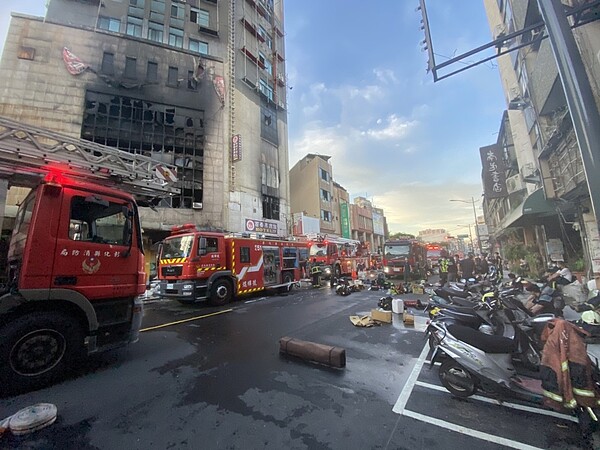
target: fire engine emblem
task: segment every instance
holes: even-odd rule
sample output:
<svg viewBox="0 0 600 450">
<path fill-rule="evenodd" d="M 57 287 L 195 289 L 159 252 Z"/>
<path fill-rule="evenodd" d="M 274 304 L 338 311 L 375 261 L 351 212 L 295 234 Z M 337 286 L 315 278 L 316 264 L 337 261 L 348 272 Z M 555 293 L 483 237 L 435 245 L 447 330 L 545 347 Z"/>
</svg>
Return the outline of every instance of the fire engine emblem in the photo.
<svg viewBox="0 0 600 450">
<path fill-rule="evenodd" d="M 82 266 L 83 271 L 89 274 L 93 274 L 99 270 L 101 264 L 99 259 L 94 257 L 90 257 L 88 258 L 87 258 L 83 261 Z"/>
</svg>

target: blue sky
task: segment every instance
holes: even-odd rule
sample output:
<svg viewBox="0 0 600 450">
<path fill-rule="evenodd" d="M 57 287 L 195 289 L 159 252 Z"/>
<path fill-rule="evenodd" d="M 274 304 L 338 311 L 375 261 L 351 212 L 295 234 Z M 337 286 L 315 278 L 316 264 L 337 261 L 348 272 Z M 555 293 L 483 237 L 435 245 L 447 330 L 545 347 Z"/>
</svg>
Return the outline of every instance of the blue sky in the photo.
<svg viewBox="0 0 600 450">
<path fill-rule="evenodd" d="M 436 83 L 426 71 L 427 54 L 421 51 L 420 44 L 424 37 L 420 24 L 421 15 L 416 9 L 419 0 L 380 0 L 373 2 L 350 0 L 286 0 L 285 8 L 286 59 L 289 91 L 288 96 L 290 168 L 308 152 L 331 156 L 334 179 L 348 190 L 351 196 L 366 196 L 385 211 L 390 231 L 416 233 L 425 228 L 444 228 L 457 235 L 469 232 L 465 225 L 475 223 L 470 198 L 479 199 L 482 192 L 480 177 L 481 169 L 478 148 L 496 142 L 502 112 L 505 107 L 498 71 L 493 62 L 481 65 Z M 437 63 L 489 42 L 491 38 L 482 0 L 426 0 Z M 41 16 L 45 14 L 45 0 L 1 0 L 0 5 L 0 46 L 5 41 L 11 10 Z M 450 202 L 449 199 L 464 199 L 470 203 Z"/>
<path fill-rule="evenodd" d="M 380 0 L 373 3 L 353 0 L 288 0 L 285 5 L 286 56 L 290 91 L 288 90 L 290 167 L 309 152 L 332 156 L 333 178 L 353 195 L 366 196 L 385 211 L 390 230 L 414 233 L 427 228 L 444 228 L 457 235 L 469 230 L 459 226 L 475 223 L 470 197 L 481 198 L 481 167 L 478 148 L 496 142 L 502 112 L 505 107 L 498 71 L 493 61 L 435 83 L 431 74 L 426 73 L 427 54 L 421 51 L 420 43 L 423 39 L 417 0 Z M 426 0 L 437 64 L 488 42 L 492 39 L 482 0 Z M 449 199 L 464 199 L 470 203 L 450 202 Z"/>
</svg>

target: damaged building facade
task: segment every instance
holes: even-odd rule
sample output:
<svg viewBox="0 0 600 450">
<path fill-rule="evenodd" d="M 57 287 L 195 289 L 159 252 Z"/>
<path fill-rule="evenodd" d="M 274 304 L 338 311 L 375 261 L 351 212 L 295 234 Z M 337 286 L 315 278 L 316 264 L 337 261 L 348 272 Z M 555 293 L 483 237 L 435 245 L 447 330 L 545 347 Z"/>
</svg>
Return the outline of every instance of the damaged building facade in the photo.
<svg viewBox="0 0 600 450">
<path fill-rule="evenodd" d="M 289 199 L 285 61 L 282 17 L 284 3 L 271 0 L 101 0 L 49 0 L 45 18 L 13 14 L 0 65 L 0 116 L 149 157 L 176 166 L 178 194 L 154 200 L 151 207 L 140 208 L 147 247 L 163 238 L 173 224 L 194 223 L 201 228 L 236 232 L 255 231 L 276 235 L 288 235 Z M 18 201 L 18 180 L 2 183 L 0 198 L 8 198 L 5 216 L 10 216 L 11 204 Z M 3 223 L 4 230 L 10 228 L 10 218 Z"/>
</svg>

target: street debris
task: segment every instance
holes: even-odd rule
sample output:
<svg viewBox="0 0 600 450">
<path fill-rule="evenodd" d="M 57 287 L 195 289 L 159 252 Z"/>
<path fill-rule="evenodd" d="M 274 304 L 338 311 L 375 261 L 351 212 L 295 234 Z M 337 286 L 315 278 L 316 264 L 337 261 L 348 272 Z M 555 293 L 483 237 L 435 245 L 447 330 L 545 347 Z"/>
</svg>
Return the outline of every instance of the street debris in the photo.
<svg viewBox="0 0 600 450">
<path fill-rule="evenodd" d="M 282 337 L 279 342 L 280 344 L 280 353 L 286 355 L 296 357 L 307 361 L 319 363 L 328 366 L 338 368 L 345 367 L 346 363 L 345 349 L 338 347 L 321 344 L 297 339 L 289 337 Z"/>
</svg>

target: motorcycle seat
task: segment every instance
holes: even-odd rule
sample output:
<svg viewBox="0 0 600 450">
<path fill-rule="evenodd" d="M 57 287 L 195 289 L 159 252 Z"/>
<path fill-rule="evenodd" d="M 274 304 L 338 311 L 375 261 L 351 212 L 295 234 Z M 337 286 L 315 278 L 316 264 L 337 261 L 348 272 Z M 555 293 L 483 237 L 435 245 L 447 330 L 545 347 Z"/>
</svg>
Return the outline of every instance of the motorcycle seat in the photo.
<svg viewBox="0 0 600 450">
<path fill-rule="evenodd" d="M 473 309 L 476 303 L 469 298 L 457 297 L 454 296 L 450 298 L 451 302 L 454 306 L 469 307 L 467 308 Z"/>
<path fill-rule="evenodd" d="M 501 336 L 491 335 L 486 334 L 466 326 L 452 324 L 447 327 L 451 335 L 460 340 L 487 353 L 511 353 L 517 349 L 517 341 L 513 339 Z"/>
<path fill-rule="evenodd" d="M 464 313 L 470 313 L 474 315 L 474 304 L 469 305 L 471 306 L 466 306 L 455 304 L 450 304 L 446 305 L 440 305 L 437 307 L 444 311 L 447 310 L 459 312 Z"/>
<path fill-rule="evenodd" d="M 447 310 L 443 309 L 438 312 L 435 317 L 437 320 L 446 319 L 454 320 L 458 321 L 468 327 L 475 328 L 482 324 L 482 319 L 473 312 L 473 310 L 464 312 L 453 310 Z"/>
<path fill-rule="evenodd" d="M 462 291 L 451 289 L 446 288 L 442 288 L 443 293 L 444 293 L 448 296 L 465 298 L 470 296 L 472 294 L 467 291 Z"/>
</svg>

